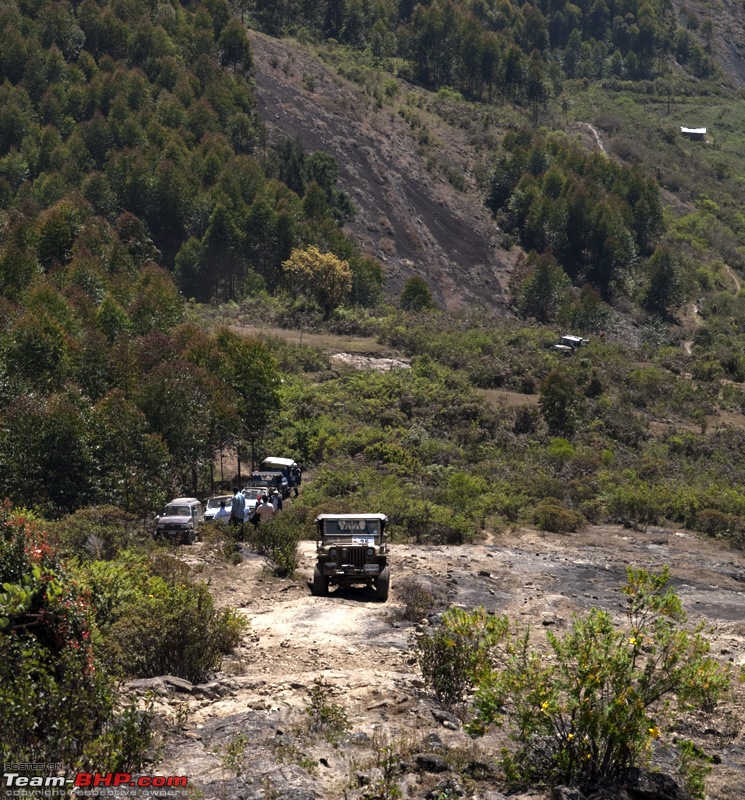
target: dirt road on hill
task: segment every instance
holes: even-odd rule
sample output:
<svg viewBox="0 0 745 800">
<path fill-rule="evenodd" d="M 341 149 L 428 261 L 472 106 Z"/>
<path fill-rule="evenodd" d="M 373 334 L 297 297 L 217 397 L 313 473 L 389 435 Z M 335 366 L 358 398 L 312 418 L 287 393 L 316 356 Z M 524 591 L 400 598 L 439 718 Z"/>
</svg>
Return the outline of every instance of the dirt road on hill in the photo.
<svg viewBox="0 0 745 800">
<path fill-rule="evenodd" d="M 745 554 L 727 549 L 718 541 L 700 539 L 685 531 L 651 528 L 643 532 L 605 525 L 567 536 L 526 530 L 491 536 L 488 544 L 461 547 L 392 545 L 392 589 L 388 604 L 375 603 L 370 590 L 348 590 L 323 598 L 312 597 L 309 586 L 314 560 L 314 543 L 303 542 L 301 567 L 291 581 L 272 578 L 259 557 L 245 552 L 243 562 L 232 566 L 211 557 L 205 544 L 183 549 L 184 558 L 199 567 L 221 605 L 238 607 L 252 622 L 239 651 L 226 659 L 216 682 L 174 696 L 164 691 L 161 711 L 176 703 L 187 718 L 181 733 L 169 742 L 157 767 L 158 774 L 187 774 L 206 798 L 361 798 L 364 786 L 381 778 L 376 766 L 388 743 L 402 763 L 395 779 L 408 796 L 423 797 L 446 778 L 416 767 L 416 753 L 433 749 L 470 762 L 489 765 L 500 740 L 498 732 L 476 742 L 441 714 L 424 691 L 412 659 L 411 645 L 418 625 L 399 619 L 401 588 L 414 579 L 438 593 L 444 606 L 453 604 L 469 608 L 479 605 L 532 627 L 540 642 L 545 628 L 561 633 L 570 623 L 572 614 L 596 606 L 618 615 L 624 604 L 620 592 L 628 565 L 658 570 L 667 565 L 690 619 L 710 625 L 714 656 L 739 667 L 745 663 L 745 621 L 742 614 L 745 583 Z M 745 796 L 745 725 L 742 714 L 742 687 L 738 684 L 735 697 L 723 704 L 713 721 L 691 716 L 684 732 L 719 760 L 709 782 L 710 798 L 740 800 Z M 307 733 L 309 690 L 320 676 L 330 685 L 330 701 L 343 708 L 352 726 L 343 748 Z M 492 775 L 464 779 L 466 796 L 488 800 L 500 798 Z"/>
</svg>

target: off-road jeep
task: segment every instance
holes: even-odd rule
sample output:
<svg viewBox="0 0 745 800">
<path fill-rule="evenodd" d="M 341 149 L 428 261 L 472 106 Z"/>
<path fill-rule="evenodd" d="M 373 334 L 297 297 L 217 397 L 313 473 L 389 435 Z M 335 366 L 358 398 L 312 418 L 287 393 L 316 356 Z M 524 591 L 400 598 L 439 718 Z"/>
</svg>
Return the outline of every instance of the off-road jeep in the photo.
<svg viewBox="0 0 745 800">
<path fill-rule="evenodd" d="M 314 520 L 317 527 L 317 561 L 314 572 L 312 591 L 315 596 L 326 596 L 330 586 L 349 587 L 353 585 L 365 585 L 373 588 L 377 599 L 385 603 L 389 595 L 390 575 L 385 531 L 388 520 L 386 515 L 378 513 L 366 514 L 321 514 Z"/>
</svg>

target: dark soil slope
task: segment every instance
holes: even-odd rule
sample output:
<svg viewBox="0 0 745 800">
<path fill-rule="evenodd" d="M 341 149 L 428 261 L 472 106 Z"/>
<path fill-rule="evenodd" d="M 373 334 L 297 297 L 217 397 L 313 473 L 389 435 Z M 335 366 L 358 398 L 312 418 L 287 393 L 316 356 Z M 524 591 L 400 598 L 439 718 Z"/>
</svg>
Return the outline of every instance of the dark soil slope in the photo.
<svg viewBox="0 0 745 800">
<path fill-rule="evenodd" d="M 297 43 L 251 34 L 260 112 L 274 138 L 288 136 L 298 139 L 307 151 L 324 150 L 332 154 L 340 165 L 339 187 L 351 196 L 358 210 L 347 227 L 366 252 L 380 259 L 386 270 L 388 295 L 396 297 L 408 277 L 424 276 L 440 304 L 454 309 L 470 303 L 506 310 L 506 285 L 516 254 L 498 247 L 498 231 L 469 172 L 477 156 L 466 132 L 421 109 L 414 111 L 426 126 L 428 141 L 422 146 L 422 127 L 412 126 L 397 113 L 407 92 L 415 89 L 400 84 L 396 101 L 379 106 L 355 84 L 346 80 Z M 466 179 L 459 192 L 443 175 L 443 164 Z"/>
</svg>

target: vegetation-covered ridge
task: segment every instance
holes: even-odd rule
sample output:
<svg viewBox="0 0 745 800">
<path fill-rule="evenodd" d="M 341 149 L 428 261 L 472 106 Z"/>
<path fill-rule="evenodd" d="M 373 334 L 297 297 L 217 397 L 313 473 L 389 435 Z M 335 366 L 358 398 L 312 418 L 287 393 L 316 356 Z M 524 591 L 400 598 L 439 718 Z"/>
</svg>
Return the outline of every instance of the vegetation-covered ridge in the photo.
<svg viewBox="0 0 745 800">
<path fill-rule="evenodd" d="M 274 292 L 283 280 L 281 265 L 296 247 L 314 244 L 348 259 L 356 278 L 353 288 L 361 300 L 380 289 L 381 273 L 340 233 L 338 224 L 353 211 L 348 199 L 334 188 L 338 171 L 332 159 L 322 153 L 306 154 L 290 143 L 266 151 L 250 74 L 252 59 L 245 28 L 224 0 L 202 5 L 165 4 L 154 14 L 142 4 L 119 5 L 89 1 L 78 6 L 48 3 L 7 5 L 0 14 L 0 102 L 3 110 L 0 128 L 0 207 L 4 224 L 0 253 L 0 291 L 5 299 L 16 303 L 33 278 L 54 275 L 56 288 L 77 287 L 78 300 L 99 307 L 104 298 L 129 313 L 130 296 L 126 287 L 140 268 L 153 262 L 174 271 L 178 286 L 188 297 L 229 299 L 264 288 Z"/>
<path fill-rule="evenodd" d="M 225 1 L 207 5 L 164 4 L 154 15 L 143 4 L 8 4 L 0 10 L 0 446 L 0 492 L 53 517 L 91 503 L 110 502 L 139 513 L 154 509 L 178 486 L 197 483 L 197 470 L 210 462 L 219 444 L 261 437 L 275 399 L 276 372 L 272 356 L 261 343 L 243 341 L 224 332 L 212 338 L 189 326 L 174 331 L 187 318 L 183 297 L 231 299 L 285 285 L 291 266 L 309 252 L 318 256 L 292 277 L 301 302 L 319 302 L 328 309 L 343 301 L 376 302 L 382 282 L 381 268 L 343 235 L 338 224 L 353 210 L 348 198 L 335 188 L 337 164 L 325 153 L 306 154 L 291 141 L 267 150 L 250 77 L 251 54 L 245 29 Z M 335 292 L 318 297 L 307 285 L 314 268 L 330 263 L 344 275 Z"/>
<path fill-rule="evenodd" d="M 559 93 L 563 78 L 597 79 L 607 75 L 637 79 L 661 75 L 669 63 L 675 63 L 699 78 L 715 72 L 711 51 L 713 28 L 711 20 L 701 20 L 689 10 L 680 25 L 672 3 L 647 0 L 640 2 L 510 2 L 506 0 L 436 0 L 432 3 L 377 1 L 280 3 L 256 0 L 252 11 L 258 23 L 270 34 L 309 31 L 312 35 L 329 38 L 357 47 L 368 47 L 378 57 L 405 58 L 409 76 L 429 86 L 451 86 L 474 98 L 491 100 L 496 94 L 511 100 L 544 101 L 550 93 Z"/>
</svg>

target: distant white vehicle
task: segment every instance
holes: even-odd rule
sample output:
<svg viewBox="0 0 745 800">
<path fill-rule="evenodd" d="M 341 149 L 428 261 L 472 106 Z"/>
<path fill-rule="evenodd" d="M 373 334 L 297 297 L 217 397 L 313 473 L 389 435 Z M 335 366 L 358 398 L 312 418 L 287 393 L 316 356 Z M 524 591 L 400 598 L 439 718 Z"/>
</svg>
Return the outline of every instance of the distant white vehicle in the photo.
<svg viewBox="0 0 745 800">
<path fill-rule="evenodd" d="M 683 136 L 690 139 L 699 140 L 705 140 L 707 132 L 707 128 L 703 127 L 696 128 L 684 127 L 681 126 L 680 131 Z"/>
<path fill-rule="evenodd" d="M 552 349 L 565 353 L 572 353 L 581 347 L 589 344 L 589 340 L 575 335 L 562 335 L 559 343 L 554 345 Z"/>
<path fill-rule="evenodd" d="M 291 489 L 294 489 L 296 497 L 302 480 L 302 472 L 294 459 L 277 457 L 266 457 L 261 465 L 261 471 L 278 471 L 282 473 L 282 484 L 279 488 L 283 498 L 289 497 Z"/>
<path fill-rule="evenodd" d="M 258 496 L 266 493 L 266 490 L 262 490 L 261 488 L 252 487 L 248 487 L 243 490 L 245 501 L 244 521 L 248 521 L 255 510 Z"/>
<path fill-rule="evenodd" d="M 225 517 L 229 518 L 232 505 L 232 495 L 225 495 L 223 496 L 217 496 L 209 498 L 207 502 L 204 517 L 205 521 L 214 521 L 221 509 L 221 502 L 224 502 L 227 514 L 220 513 L 220 518 Z"/>
</svg>

